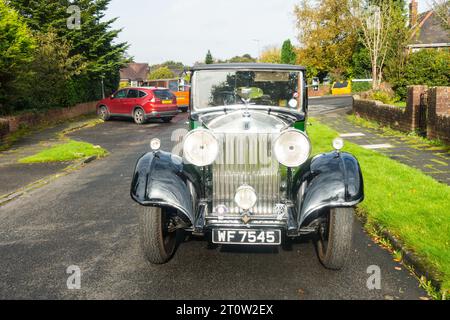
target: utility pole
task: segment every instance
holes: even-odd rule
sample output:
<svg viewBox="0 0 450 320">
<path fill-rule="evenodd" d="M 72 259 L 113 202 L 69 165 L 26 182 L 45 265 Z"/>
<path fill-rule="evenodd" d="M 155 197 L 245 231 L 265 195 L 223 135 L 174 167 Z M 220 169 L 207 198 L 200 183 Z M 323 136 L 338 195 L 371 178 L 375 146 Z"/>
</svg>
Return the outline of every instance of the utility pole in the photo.
<svg viewBox="0 0 450 320">
<path fill-rule="evenodd" d="M 104 75 L 102 75 L 101 78 L 101 84 L 102 94 L 102 98 L 105 99 L 105 95 L 104 80 Z"/>
</svg>

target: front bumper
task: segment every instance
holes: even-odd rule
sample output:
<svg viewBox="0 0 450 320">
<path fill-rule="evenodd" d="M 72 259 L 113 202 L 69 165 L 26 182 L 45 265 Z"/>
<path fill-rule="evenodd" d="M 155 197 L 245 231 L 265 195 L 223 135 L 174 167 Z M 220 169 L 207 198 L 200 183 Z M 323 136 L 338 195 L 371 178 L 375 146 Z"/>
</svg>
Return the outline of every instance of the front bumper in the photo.
<svg viewBox="0 0 450 320">
<path fill-rule="evenodd" d="M 269 215 L 271 216 L 255 215 L 250 214 L 221 216 L 206 214 L 206 206 L 204 207 L 200 206 L 200 209 L 197 214 L 194 225 L 191 231 L 197 235 L 203 235 L 213 229 L 227 229 L 231 228 L 242 229 L 278 229 L 282 230 L 284 234 L 290 237 L 296 237 L 302 234 L 307 234 L 317 231 L 313 228 L 305 228 L 299 229 L 293 210 L 293 207 L 288 207 L 287 213 L 283 216 Z"/>
</svg>

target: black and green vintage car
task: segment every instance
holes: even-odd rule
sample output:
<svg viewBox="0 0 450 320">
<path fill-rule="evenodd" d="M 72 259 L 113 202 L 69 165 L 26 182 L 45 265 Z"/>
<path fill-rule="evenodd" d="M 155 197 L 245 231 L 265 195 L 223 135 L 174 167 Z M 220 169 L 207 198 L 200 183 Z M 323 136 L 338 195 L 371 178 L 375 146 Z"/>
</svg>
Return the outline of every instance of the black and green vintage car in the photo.
<svg viewBox="0 0 450 320">
<path fill-rule="evenodd" d="M 358 161 L 351 154 L 340 152 L 343 142 L 339 138 L 335 140 L 330 152 L 311 157 L 311 144 L 306 131 L 308 103 L 305 69 L 300 66 L 268 64 L 218 64 L 193 67 L 190 109 L 190 132 L 184 137 L 182 156 L 159 150 L 161 142 L 156 139 L 151 142 L 153 150 L 140 158 L 135 169 L 131 190 L 131 197 L 143 206 L 140 216 L 141 237 L 145 255 L 151 263 L 160 264 L 169 262 L 178 245 L 179 234 L 187 232 L 219 245 L 280 245 L 294 238 L 312 234 L 316 241 L 318 256 L 324 266 L 331 269 L 340 269 L 344 264 L 351 248 L 354 206 L 363 200 L 363 179 Z"/>
</svg>

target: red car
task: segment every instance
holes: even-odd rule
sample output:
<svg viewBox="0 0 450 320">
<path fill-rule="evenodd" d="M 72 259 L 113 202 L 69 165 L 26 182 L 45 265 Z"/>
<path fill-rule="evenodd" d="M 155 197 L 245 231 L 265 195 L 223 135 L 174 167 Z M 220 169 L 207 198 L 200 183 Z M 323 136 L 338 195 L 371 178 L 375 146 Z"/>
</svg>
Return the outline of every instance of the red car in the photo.
<svg viewBox="0 0 450 320">
<path fill-rule="evenodd" d="M 176 96 L 166 88 L 146 87 L 138 88 L 126 88 L 118 91 L 110 97 L 102 100 L 97 104 L 97 111 L 100 117 L 106 121 L 115 116 L 126 117 L 132 117 L 137 124 L 143 124 L 149 119 L 161 119 L 165 122 L 170 122 L 178 113 L 178 109 Z"/>
</svg>

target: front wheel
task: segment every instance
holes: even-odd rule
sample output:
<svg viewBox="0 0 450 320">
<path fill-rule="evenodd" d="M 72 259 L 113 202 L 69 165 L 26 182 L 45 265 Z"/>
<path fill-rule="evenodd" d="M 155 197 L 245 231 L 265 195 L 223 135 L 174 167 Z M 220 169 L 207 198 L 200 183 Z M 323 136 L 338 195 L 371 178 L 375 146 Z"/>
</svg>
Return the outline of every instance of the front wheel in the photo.
<svg viewBox="0 0 450 320">
<path fill-rule="evenodd" d="M 351 252 L 354 214 L 354 208 L 331 208 L 326 216 L 326 218 L 320 226 L 319 231 L 317 245 L 317 251 L 320 262 L 328 269 L 339 270 L 344 266 Z"/>
<path fill-rule="evenodd" d="M 140 225 L 141 243 L 145 256 L 150 263 L 155 264 L 165 264 L 170 260 L 175 252 L 177 244 L 177 232 L 174 228 L 171 220 L 163 209 L 154 207 L 143 207 L 140 213 Z"/>
<path fill-rule="evenodd" d="M 108 108 L 105 106 L 101 106 L 99 109 L 99 115 L 102 120 L 107 121 L 110 119 L 110 114 Z"/>
</svg>

